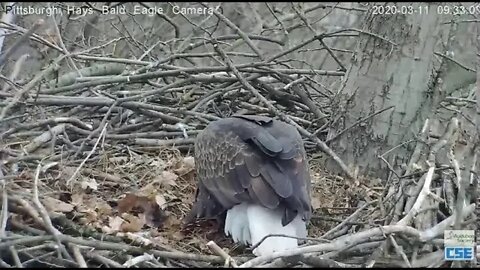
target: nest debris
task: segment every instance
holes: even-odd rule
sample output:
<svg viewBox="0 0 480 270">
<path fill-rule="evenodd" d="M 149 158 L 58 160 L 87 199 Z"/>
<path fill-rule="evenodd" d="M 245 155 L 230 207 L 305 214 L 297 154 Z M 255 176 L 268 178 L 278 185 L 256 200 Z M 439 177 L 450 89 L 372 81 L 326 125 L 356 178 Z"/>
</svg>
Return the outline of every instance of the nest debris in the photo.
<svg viewBox="0 0 480 270">
<path fill-rule="evenodd" d="M 322 169 L 316 153 L 321 148 L 345 170 L 345 166 L 324 143 L 331 119 L 331 92 L 319 91 L 314 76 L 344 76 L 345 72 L 294 68 L 276 61 L 282 56 L 320 38 L 316 36 L 302 44 L 267 58 L 256 55 L 259 61 L 238 65 L 230 52 L 225 52 L 215 39 L 190 44 L 176 55 L 154 62 L 113 59 L 107 64 L 94 65 L 40 84 L 65 57 L 81 66 L 86 61 L 110 61 L 88 52 L 60 56 L 18 91 L 0 92 L 6 101 L 0 103 L 1 142 L 0 157 L 1 212 L 0 217 L 0 266 L 94 267 L 174 267 L 269 266 L 362 267 L 370 266 L 393 267 L 441 267 L 451 264 L 443 260 L 443 231 L 453 226 L 475 227 L 473 195 L 468 189 L 469 178 L 457 182 L 459 166 L 453 157 L 451 164 L 439 165 L 434 161 L 438 150 L 455 142 L 455 119 L 443 139 L 423 147 L 413 155 L 409 172 L 385 181 L 361 178 L 355 186 L 341 177 L 327 173 Z M 313 180 L 312 201 L 314 212 L 306 244 L 298 249 L 269 256 L 254 258 L 248 249 L 234 245 L 212 222 L 182 231 L 180 221 L 193 203 L 195 182 L 194 161 L 191 153 L 195 135 L 211 121 L 237 112 L 270 115 L 295 124 L 304 137 L 309 156 Z M 226 65 L 212 66 L 171 66 L 171 59 L 199 57 L 185 52 L 207 44 L 212 46 L 211 55 L 223 60 Z M 251 39 L 262 40 L 259 36 L 247 35 L 240 30 L 237 38 L 252 46 Z M 281 258 L 303 253 L 300 261 L 292 262 Z M 91 79 L 86 81 L 71 79 L 79 73 Z M 263 38 L 264 42 L 282 42 Z M 132 86 L 129 91 L 123 89 L 124 85 Z M 150 80 L 163 79 L 161 84 Z M 38 86 L 38 93 L 30 93 Z"/>
</svg>

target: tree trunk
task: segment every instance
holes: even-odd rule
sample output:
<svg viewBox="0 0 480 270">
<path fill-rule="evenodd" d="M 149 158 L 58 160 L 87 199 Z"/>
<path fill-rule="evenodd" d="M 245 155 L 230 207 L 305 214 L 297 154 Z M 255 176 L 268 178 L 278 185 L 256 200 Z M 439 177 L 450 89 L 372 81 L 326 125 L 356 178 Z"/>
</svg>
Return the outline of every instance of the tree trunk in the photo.
<svg viewBox="0 0 480 270">
<path fill-rule="evenodd" d="M 448 33 L 448 25 L 441 24 L 450 17 L 437 14 L 437 5 L 426 3 L 389 3 L 375 5 L 390 6 L 395 5 L 399 8 L 409 5 L 425 14 L 425 7 L 428 7 L 428 14 L 396 15 L 383 15 L 373 14 L 376 8 L 370 8 L 366 15 L 365 22 L 356 47 L 351 66 L 341 89 L 334 102 L 337 116 L 327 139 L 335 152 L 348 164 L 360 174 L 386 178 L 388 170 L 387 161 L 398 173 L 408 164 L 413 143 L 408 143 L 421 130 L 425 120 L 444 94 L 438 88 L 436 75 L 440 65 L 434 63 L 435 48 L 440 44 L 444 33 Z M 359 124 L 354 123 L 384 109 L 384 111 Z M 336 137 L 344 128 L 349 130 Z M 332 169 L 335 164 L 329 164 Z"/>
</svg>

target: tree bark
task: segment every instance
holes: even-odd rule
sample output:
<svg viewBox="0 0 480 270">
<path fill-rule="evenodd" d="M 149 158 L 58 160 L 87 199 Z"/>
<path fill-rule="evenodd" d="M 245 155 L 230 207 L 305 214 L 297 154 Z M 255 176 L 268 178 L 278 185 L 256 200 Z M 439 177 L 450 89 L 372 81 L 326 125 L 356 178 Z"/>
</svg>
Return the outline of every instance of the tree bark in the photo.
<svg viewBox="0 0 480 270">
<path fill-rule="evenodd" d="M 439 66 L 434 63 L 434 51 L 449 28 L 443 23 L 449 16 L 436 14 L 436 5 L 428 3 L 389 3 L 376 5 L 396 5 L 399 10 L 403 6 L 411 6 L 415 9 L 425 11 L 425 6 L 428 6 L 428 14 L 415 14 L 409 15 L 395 14 L 383 15 L 373 14 L 374 9 L 370 8 L 366 15 L 362 31 L 359 38 L 348 74 L 334 102 L 337 116 L 327 139 L 333 138 L 344 129 L 349 128 L 347 132 L 331 141 L 330 145 L 351 169 L 363 175 L 386 178 L 390 164 L 398 173 L 408 164 L 411 151 L 415 144 L 409 142 L 421 130 L 425 120 L 445 94 L 437 84 L 436 76 Z M 359 124 L 354 123 L 388 107 L 392 107 Z M 330 169 L 335 169 L 334 164 L 328 163 Z M 385 161 L 378 157 L 384 154 Z"/>
</svg>

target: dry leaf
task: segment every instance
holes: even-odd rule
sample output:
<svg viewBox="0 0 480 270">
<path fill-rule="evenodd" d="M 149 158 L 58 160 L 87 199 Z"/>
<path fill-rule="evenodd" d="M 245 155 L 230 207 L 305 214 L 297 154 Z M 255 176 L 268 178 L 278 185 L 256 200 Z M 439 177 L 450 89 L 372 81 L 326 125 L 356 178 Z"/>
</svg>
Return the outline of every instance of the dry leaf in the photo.
<svg viewBox="0 0 480 270">
<path fill-rule="evenodd" d="M 317 196 L 312 196 L 312 200 L 311 198 L 312 204 L 312 208 L 315 210 L 321 208 L 322 204 L 320 200 Z"/>
<path fill-rule="evenodd" d="M 111 218 L 113 217 L 109 217 L 109 228 L 110 230 L 115 232 L 120 231 L 120 229 L 124 221 L 121 217 L 115 216 L 117 217 Z"/>
<path fill-rule="evenodd" d="M 98 189 L 98 185 L 95 179 L 93 178 L 85 177 L 81 182 L 81 188 L 85 190 L 88 188 L 93 189 L 91 190 L 96 190 Z"/>
<path fill-rule="evenodd" d="M 106 202 L 102 200 L 98 202 L 96 208 L 97 211 L 100 216 L 109 216 L 112 214 L 113 210 L 111 206 Z"/>
<path fill-rule="evenodd" d="M 140 231 L 145 224 L 145 221 L 138 217 L 134 216 L 133 215 L 124 213 L 122 216 L 122 219 L 123 217 L 125 221 L 120 227 L 122 232 L 136 232 Z"/>
<path fill-rule="evenodd" d="M 164 210 L 166 206 L 166 200 L 162 194 L 159 194 L 155 196 L 155 200 L 157 204 L 160 208 L 160 209 Z"/>
<path fill-rule="evenodd" d="M 90 224 L 96 222 L 98 220 L 98 216 L 97 212 L 92 209 L 86 209 L 83 212 L 85 216 L 85 218 L 87 222 L 87 224 Z"/>
<path fill-rule="evenodd" d="M 118 202 L 118 209 L 119 213 L 125 213 L 133 211 L 131 210 L 136 210 L 144 213 L 144 223 L 151 227 L 158 227 L 164 222 L 165 215 L 160 207 L 157 202 L 157 198 L 153 199 L 149 199 L 148 197 L 140 196 L 133 194 L 127 194 L 123 199 Z M 162 203 L 162 199 L 158 197 L 158 202 Z"/>
<path fill-rule="evenodd" d="M 118 202 L 118 209 L 119 213 L 129 212 L 130 211 L 135 208 L 139 208 L 144 210 L 145 212 L 145 208 L 149 207 L 150 201 L 147 197 L 143 196 L 138 196 L 134 194 L 128 193 L 125 197 Z"/>
<path fill-rule="evenodd" d="M 54 198 L 48 197 L 46 197 L 42 199 L 43 204 L 44 204 L 48 211 L 55 212 L 62 212 L 64 213 L 73 211 L 74 207 L 74 206 L 70 204 Z"/>
<path fill-rule="evenodd" d="M 156 193 L 157 195 L 158 189 L 155 182 L 152 182 L 148 184 L 140 189 L 137 194 L 140 196 L 150 197 L 155 196 Z"/>
<path fill-rule="evenodd" d="M 176 181 L 178 177 L 179 176 L 174 173 L 169 171 L 163 171 L 159 176 L 155 178 L 155 182 L 159 183 L 161 185 L 159 186 L 167 187 L 172 186 L 176 186 Z"/>
</svg>

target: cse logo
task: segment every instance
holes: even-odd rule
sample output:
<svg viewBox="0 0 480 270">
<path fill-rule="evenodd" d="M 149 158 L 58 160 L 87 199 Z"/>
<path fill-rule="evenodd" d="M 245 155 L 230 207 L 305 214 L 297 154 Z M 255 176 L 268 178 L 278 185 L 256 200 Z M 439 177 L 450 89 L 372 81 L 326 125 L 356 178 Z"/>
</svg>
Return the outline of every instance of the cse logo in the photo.
<svg viewBox="0 0 480 270">
<path fill-rule="evenodd" d="M 450 260 L 448 261 L 455 260 L 472 260 L 473 258 L 473 247 L 446 247 L 444 253 L 445 260 Z"/>
</svg>

